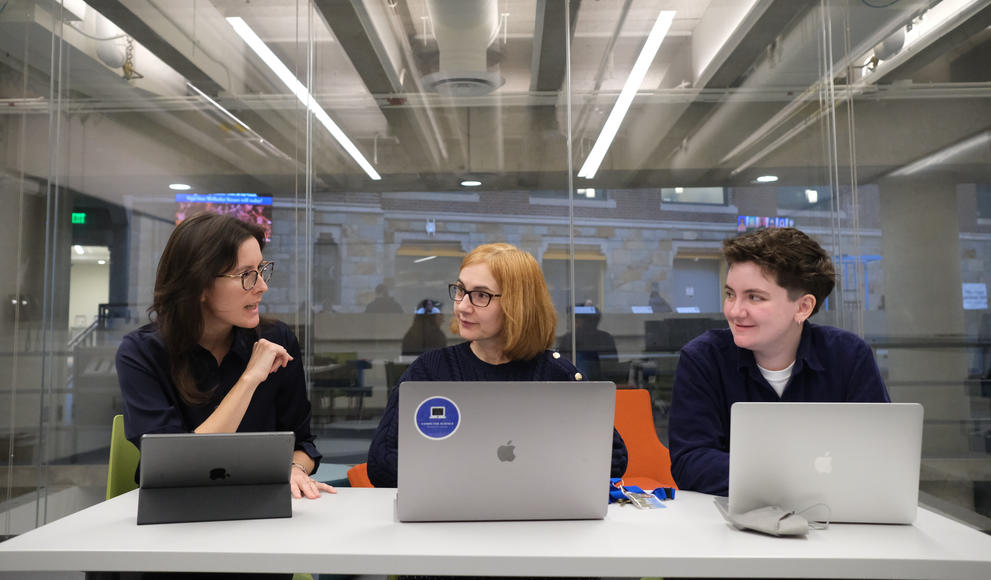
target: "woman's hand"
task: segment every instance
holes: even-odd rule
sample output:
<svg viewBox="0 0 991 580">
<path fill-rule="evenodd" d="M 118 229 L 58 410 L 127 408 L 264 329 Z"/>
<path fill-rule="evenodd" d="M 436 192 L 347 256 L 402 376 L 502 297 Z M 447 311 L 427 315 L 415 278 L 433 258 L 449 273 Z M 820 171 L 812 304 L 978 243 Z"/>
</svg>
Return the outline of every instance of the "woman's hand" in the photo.
<svg viewBox="0 0 991 580">
<path fill-rule="evenodd" d="M 257 387 L 268 378 L 271 373 L 287 365 L 293 358 L 284 347 L 265 339 L 260 339 L 254 344 L 251 356 L 240 378 L 225 396 L 215 411 L 194 430 L 198 433 L 232 433 L 237 431 Z"/>
<path fill-rule="evenodd" d="M 291 480 L 290 485 L 293 498 L 298 499 L 305 497 L 309 499 L 315 499 L 320 497 L 321 492 L 336 493 L 336 489 L 328 484 L 316 481 L 310 477 L 300 469 L 295 466 L 291 466 Z"/>
<path fill-rule="evenodd" d="M 284 368 L 293 359 L 284 347 L 265 339 L 259 339 L 254 345 L 250 359 L 242 376 L 248 376 L 258 384 L 267 379 L 268 375 L 280 368 Z"/>
</svg>

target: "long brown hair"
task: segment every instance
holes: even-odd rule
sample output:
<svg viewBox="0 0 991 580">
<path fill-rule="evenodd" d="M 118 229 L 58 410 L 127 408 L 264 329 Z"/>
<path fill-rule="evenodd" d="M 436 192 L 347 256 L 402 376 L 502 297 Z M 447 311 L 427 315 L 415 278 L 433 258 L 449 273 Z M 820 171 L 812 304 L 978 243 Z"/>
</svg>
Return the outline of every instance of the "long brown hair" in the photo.
<svg viewBox="0 0 991 580">
<path fill-rule="evenodd" d="M 478 246 L 463 258 L 460 269 L 475 264 L 484 264 L 488 266 L 501 291 L 500 301 L 504 317 L 502 330 L 503 348 L 506 356 L 512 360 L 530 360 L 553 346 L 557 317 L 541 268 L 535 258 L 529 253 L 507 243 L 494 243 Z M 459 334 L 458 317 L 452 317 L 450 331 L 455 334 Z"/>
<path fill-rule="evenodd" d="M 202 335 L 204 326 L 201 304 L 202 293 L 213 285 L 217 275 L 228 271 L 236 266 L 240 244 L 251 238 L 256 239 L 262 249 L 265 244 L 264 231 L 259 227 L 224 215 L 205 213 L 185 219 L 173 231 L 165 247 L 158 266 L 152 305 L 148 309 L 159 329 L 170 361 L 172 379 L 182 399 L 189 404 L 203 404 L 211 398 L 211 393 L 198 390 L 191 369 L 190 354 Z"/>
</svg>

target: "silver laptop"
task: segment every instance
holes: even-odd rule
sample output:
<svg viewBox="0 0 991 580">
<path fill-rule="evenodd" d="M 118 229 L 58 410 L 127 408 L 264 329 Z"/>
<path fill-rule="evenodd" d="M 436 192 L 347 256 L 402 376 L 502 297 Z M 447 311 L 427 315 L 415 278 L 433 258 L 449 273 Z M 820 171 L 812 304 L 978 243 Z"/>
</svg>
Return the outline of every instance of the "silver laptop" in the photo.
<svg viewBox="0 0 991 580">
<path fill-rule="evenodd" d="M 737 514 L 768 506 L 799 511 L 809 520 L 844 522 L 905 524 L 915 521 L 918 498 L 923 417 L 923 406 L 913 403 L 760 403 L 742 402 L 732 405 L 728 508 L 730 513 Z"/>
<path fill-rule="evenodd" d="M 397 513 L 400 521 L 600 519 L 606 514 L 612 450 L 615 396 L 615 385 L 611 382 L 425 382 L 407 381 L 399 387 L 399 421 Z"/>
<path fill-rule="evenodd" d="M 138 516 L 138 524 L 282 517 L 291 517 L 290 469 L 295 439 L 293 432 L 262 432 L 256 433 L 198 434 L 145 434 L 141 440 Z"/>
</svg>

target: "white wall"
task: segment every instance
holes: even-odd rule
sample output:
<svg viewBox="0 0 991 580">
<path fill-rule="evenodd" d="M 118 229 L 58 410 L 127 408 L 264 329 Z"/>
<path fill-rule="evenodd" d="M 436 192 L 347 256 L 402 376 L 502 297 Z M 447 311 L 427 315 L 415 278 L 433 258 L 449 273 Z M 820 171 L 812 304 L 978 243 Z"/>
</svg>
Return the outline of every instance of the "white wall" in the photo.
<svg viewBox="0 0 991 580">
<path fill-rule="evenodd" d="M 109 288 L 109 264 L 100 265 L 95 263 L 73 263 L 71 267 L 70 276 L 69 327 L 74 328 L 86 326 L 93 322 L 98 312 L 98 304 L 108 302 Z M 77 321 L 77 317 L 84 317 L 85 323 L 81 324 Z"/>
</svg>

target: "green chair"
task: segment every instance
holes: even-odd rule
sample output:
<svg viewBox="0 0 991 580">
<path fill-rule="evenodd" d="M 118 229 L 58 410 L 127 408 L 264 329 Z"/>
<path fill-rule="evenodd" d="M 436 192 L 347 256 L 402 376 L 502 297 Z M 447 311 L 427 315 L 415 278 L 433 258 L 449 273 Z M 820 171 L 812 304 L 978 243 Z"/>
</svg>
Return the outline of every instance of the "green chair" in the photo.
<svg viewBox="0 0 991 580">
<path fill-rule="evenodd" d="M 114 416 L 112 427 L 109 463 L 108 468 L 106 492 L 106 500 L 137 488 L 135 481 L 135 475 L 140 457 L 140 452 L 136 446 L 126 439 L 124 429 L 124 420 L 123 415 L 119 414 Z"/>
</svg>

